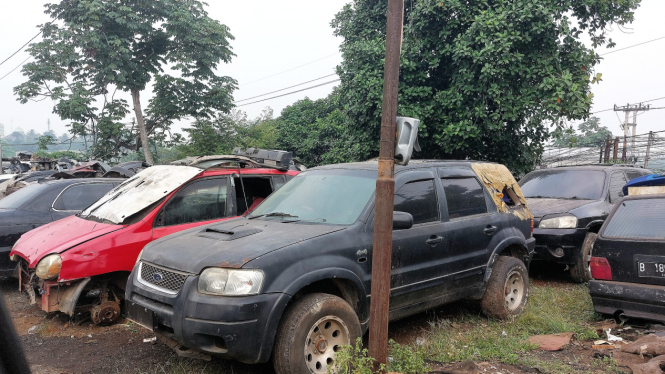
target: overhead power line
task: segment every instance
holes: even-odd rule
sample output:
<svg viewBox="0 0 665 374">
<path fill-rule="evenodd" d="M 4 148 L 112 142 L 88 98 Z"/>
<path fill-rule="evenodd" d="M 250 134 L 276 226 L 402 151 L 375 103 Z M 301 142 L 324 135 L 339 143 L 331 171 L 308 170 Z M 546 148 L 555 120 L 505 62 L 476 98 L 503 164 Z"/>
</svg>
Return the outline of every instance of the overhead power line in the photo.
<svg viewBox="0 0 665 374">
<path fill-rule="evenodd" d="M 43 32 L 40 29 L 39 33 L 38 33 L 21 47 L 11 55 L 1 62 L 0 63 L 1 66 L 3 64 L 10 59 L 15 55 L 21 51 L 22 51 L 24 47 L 25 47 Z"/>
<path fill-rule="evenodd" d="M 599 56 L 602 56 L 613 53 L 628 49 L 642 45 L 656 41 L 660 40 L 665 39 L 665 36 L 663 36 L 655 39 L 640 43 L 622 48 L 599 54 Z"/>
<path fill-rule="evenodd" d="M 244 86 L 264 80 L 284 73 L 303 67 L 308 65 L 336 55 L 338 55 L 342 52 L 338 52 L 333 54 L 332 54 L 310 62 L 282 71 L 266 77 L 262 78 L 246 83 L 241 84 L 238 86 Z"/>
<path fill-rule="evenodd" d="M 236 106 L 236 107 L 240 107 L 252 104 L 269 100 L 293 94 L 304 91 L 322 86 L 340 81 L 340 79 L 336 79 L 331 81 L 323 83 L 313 86 L 294 91 L 279 95 L 247 103 Z"/>
<path fill-rule="evenodd" d="M 10 71 L 6 74 L 4 76 L 0 77 L 0 81 L 2 80 L 14 71 L 20 67 L 32 57 L 33 56 L 28 56 L 28 58 L 27 58 L 17 66 L 15 67 Z"/>
<path fill-rule="evenodd" d="M 284 88 L 270 92 L 263 94 L 244 99 L 240 100 L 237 100 L 236 103 L 242 102 L 245 101 L 264 96 L 278 92 L 282 91 L 299 86 L 319 80 L 336 75 L 337 74 L 331 74 L 311 80 L 298 84 Z"/>
<path fill-rule="evenodd" d="M 650 102 L 660 100 L 665 99 L 665 97 L 659 97 L 661 98 L 649 99 L 651 100 L 639 101 L 642 103 Z M 590 114 L 595 114 L 604 112 L 608 111 L 612 111 L 615 109 L 613 108 L 608 108 L 610 109 L 606 109 L 589 113 Z M 661 108 L 656 108 L 659 109 Z M 655 107 L 654 109 L 656 109 Z"/>
</svg>

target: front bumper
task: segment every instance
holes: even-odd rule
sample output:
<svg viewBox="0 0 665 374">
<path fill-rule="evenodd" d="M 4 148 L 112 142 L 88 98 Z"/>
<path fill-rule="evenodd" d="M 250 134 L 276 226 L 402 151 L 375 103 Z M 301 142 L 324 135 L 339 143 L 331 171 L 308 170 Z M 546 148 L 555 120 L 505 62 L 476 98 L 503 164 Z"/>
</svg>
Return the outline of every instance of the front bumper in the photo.
<svg viewBox="0 0 665 374">
<path fill-rule="evenodd" d="M 602 314 L 613 315 L 617 313 L 622 313 L 629 317 L 665 322 L 665 288 L 662 286 L 622 282 L 593 280 L 589 282 L 589 288 L 595 311 Z"/>
<path fill-rule="evenodd" d="M 576 254 L 581 248 L 589 229 L 583 228 L 561 229 L 542 229 L 534 228 L 533 235 L 536 239 L 535 254 L 534 259 L 546 260 L 564 264 L 574 264 L 576 259 Z M 557 248 L 563 248 L 563 256 L 557 256 L 554 254 Z"/>
<path fill-rule="evenodd" d="M 289 295 L 281 293 L 264 294 L 240 297 L 230 297 L 205 295 L 198 292 L 198 275 L 189 276 L 178 293 L 173 296 L 148 286 L 137 280 L 137 266 L 129 279 L 126 290 L 127 318 L 140 322 L 136 313 L 146 310 L 153 313 L 152 331 L 174 340 L 187 347 L 197 349 L 210 354 L 247 363 L 267 362 L 270 357 L 280 318 L 290 299 Z"/>
</svg>

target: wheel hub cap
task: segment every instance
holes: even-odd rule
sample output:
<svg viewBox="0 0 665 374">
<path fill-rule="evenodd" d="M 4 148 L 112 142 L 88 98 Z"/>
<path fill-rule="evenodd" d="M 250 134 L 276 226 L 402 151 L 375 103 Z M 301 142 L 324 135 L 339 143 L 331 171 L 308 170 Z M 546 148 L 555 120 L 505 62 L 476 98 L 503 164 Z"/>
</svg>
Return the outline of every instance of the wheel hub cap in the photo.
<svg viewBox="0 0 665 374">
<path fill-rule="evenodd" d="M 350 336 L 348 328 L 342 320 L 335 316 L 326 316 L 317 321 L 310 329 L 304 348 L 305 363 L 311 373 L 327 373 L 327 366 L 334 366 L 334 361 L 335 353 L 340 350 L 342 346 L 350 344 Z M 333 372 L 337 371 L 333 369 Z"/>
<path fill-rule="evenodd" d="M 519 272 L 515 271 L 510 273 L 507 279 L 505 286 L 505 300 L 506 306 L 510 311 L 517 309 L 521 304 L 524 294 L 524 280 Z"/>
</svg>

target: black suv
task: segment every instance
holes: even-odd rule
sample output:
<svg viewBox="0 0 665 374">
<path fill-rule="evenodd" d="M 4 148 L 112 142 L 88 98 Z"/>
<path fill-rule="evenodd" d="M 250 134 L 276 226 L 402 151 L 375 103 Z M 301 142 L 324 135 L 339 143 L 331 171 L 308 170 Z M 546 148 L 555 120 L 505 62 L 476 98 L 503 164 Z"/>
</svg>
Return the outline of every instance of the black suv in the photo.
<svg viewBox="0 0 665 374">
<path fill-rule="evenodd" d="M 621 201 L 614 209 L 603 226 L 594 247 L 594 253 L 591 259 L 591 271 L 594 279 L 588 283 L 595 310 L 599 313 L 613 315 L 624 321 L 626 317 L 655 320 L 665 322 L 665 299 L 662 294 L 665 284 L 665 195 L 630 196 Z"/>
<path fill-rule="evenodd" d="M 581 283 L 590 280 L 589 261 L 594 241 L 601 226 L 615 203 L 623 197 L 622 188 L 628 180 L 652 173 L 648 170 L 629 166 L 608 165 L 560 167 L 533 171 L 520 180 L 519 184 L 527 200 L 529 208 L 534 216 L 534 236 L 536 240 L 535 259 L 547 260 L 568 265 L 571 277 L 575 281 Z"/>
<path fill-rule="evenodd" d="M 145 247 L 134 268 L 126 289 L 127 317 L 190 348 L 248 363 L 266 362 L 273 354 L 276 373 L 325 373 L 339 347 L 352 342 L 368 328 L 369 316 L 375 186 L 377 175 L 377 162 L 364 162 L 323 166 L 301 173 L 268 198 L 248 216 L 185 231 L 154 241 Z M 532 218 L 514 178 L 503 165 L 463 161 L 411 161 L 410 166 L 396 167 L 390 315 L 391 321 L 461 298 L 479 299 L 487 316 L 509 318 L 521 312 L 527 302 L 529 282 L 527 269 L 535 244 L 531 234 Z"/>
</svg>

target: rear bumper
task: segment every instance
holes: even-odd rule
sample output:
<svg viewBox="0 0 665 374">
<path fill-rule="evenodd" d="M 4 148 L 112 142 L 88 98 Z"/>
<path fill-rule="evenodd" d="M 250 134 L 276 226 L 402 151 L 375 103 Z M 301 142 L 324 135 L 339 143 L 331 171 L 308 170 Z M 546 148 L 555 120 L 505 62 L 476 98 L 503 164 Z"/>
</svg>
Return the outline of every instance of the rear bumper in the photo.
<svg viewBox="0 0 665 374">
<path fill-rule="evenodd" d="M 585 237 L 588 232 L 587 228 L 561 229 L 542 229 L 534 228 L 533 235 L 536 239 L 535 254 L 534 259 L 546 260 L 564 264 L 574 264 L 577 252 L 581 250 Z M 563 248 L 563 255 L 559 257 L 554 254 L 557 248 Z"/>
<path fill-rule="evenodd" d="M 241 297 L 228 297 L 205 295 L 197 292 L 198 276 L 190 275 L 177 295 L 169 295 L 154 289 L 136 280 L 136 267 L 129 279 L 126 290 L 127 315 L 130 320 L 142 322 L 132 314 L 142 310 L 152 311 L 154 317 L 152 330 L 185 346 L 228 359 L 232 359 L 247 363 L 267 362 L 270 356 L 280 318 L 290 299 L 289 295 L 281 293 L 265 294 Z"/>
<path fill-rule="evenodd" d="M 659 321 L 665 322 L 665 288 L 660 286 L 622 282 L 593 280 L 589 282 L 589 288 L 595 311 L 602 314 L 613 315 L 617 313 L 622 313 L 629 317 Z"/>
</svg>

